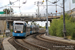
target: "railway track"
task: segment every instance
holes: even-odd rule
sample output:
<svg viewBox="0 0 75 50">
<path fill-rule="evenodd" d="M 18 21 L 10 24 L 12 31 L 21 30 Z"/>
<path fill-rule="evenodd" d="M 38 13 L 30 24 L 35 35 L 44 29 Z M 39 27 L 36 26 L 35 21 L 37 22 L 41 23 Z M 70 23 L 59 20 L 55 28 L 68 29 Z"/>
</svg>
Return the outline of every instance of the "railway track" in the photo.
<svg viewBox="0 0 75 50">
<path fill-rule="evenodd" d="M 26 42 L 24 38 L 23 39 L 19 39 L 11 38 L 13 39 L 12 42 L 9 42 L 16 48 L 18 49 L 16 50 L 50 50 L 46 48 L 41 46 L 37 45 L 27 42 Z M 10 41 L 11 41 L 11 40 L 10 39 Z"/>
<path fill-rule="evenodd" d="M 14 43 L 18 45 L 14 45 L 17 49 L 18 50 L 75 50 L 75 44 L 71 44 L 63 42 L 53 40 L 47 39 L 42 37 L 43 34 L 41 33 L 42 34 L 38 33 L 37 34 L 29 35 L 29 36 L 25 38 L 19 39 L 12 38 Z"/>
<path fill-rule="evenodd" d="M 19 39 L 18 37 L 18 39 L 13 37 L 12 38 L 8 40 L 17 50 L 50 50 L 46 48 L 41 46 L 30 43 L 24 40 L 24 37 L 23 39 Z"/>
<path fill-rule="evenodd" d="M 75 50 L 75 45 L 73 44 L 71 44 L 63 42 L 51 40 L 42 38 L 41 37 L 42 34 L 36 34 L 32 35 L 26 38 L 30 38 L 31 40 L 26 39 L 27 42 L 30 42 L 43 47 L 47 48 L 51 50 Z"/>
<path fill-rule="evenodd" d="M 12 37 L 8 40 L 10 44 L 11 43 L 17 50 L 31 50 L 27 48 L 20 43 L 13 37 Z"/>
<path fill-rule="evenodd" d="M 22 50 L 32 50 L 30 49 L 25 46 L 27 44 L 25 43 L 20 39 L 14 39 L 14 41 L 17 45 L 21 47 Z"/>
<path fill-rule="evenodd" d="M 31 43 L 27 41 L 24 39 L 23 40 L 24 42 L 35 47 L 36 48 L 30 49 L 33 50 L 51 50 L 49 49 L 39 45 L 37 45 L 33 43 Z"/>
<path fill-rule="evenodd" d="M 37 39 L 43 41 L 48 42 L 54 45 L 51 46 L 54 46 L 50 49 L 52 50 L 75 50 L 75 44 L 68 43 L 59 41 L 48 39 L 42 37 L 43 34 L 36 36 Z M 53 49 L 53 48 L 54 48 L 55 49 Z"/>
<path fill-rule="evenodd" d="M 29 43 L 25 41 L 22 39 L 20 39 L 16 40 L 24 46 L 29 48 L 29 50 L 47 50 L 44 48 L 40 47 L 36 45 L 34 45 L 31 43 Z"/>
</svg>

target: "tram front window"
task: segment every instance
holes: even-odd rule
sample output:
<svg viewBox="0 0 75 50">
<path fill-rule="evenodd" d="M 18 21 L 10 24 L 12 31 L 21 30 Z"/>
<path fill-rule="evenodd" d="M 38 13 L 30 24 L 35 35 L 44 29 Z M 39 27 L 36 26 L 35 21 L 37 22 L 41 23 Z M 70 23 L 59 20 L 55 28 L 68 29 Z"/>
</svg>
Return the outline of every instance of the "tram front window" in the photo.
<svg viewBox="0 0 75 50">
<path fill-rule="evenodd" d="M 14 30 L 17 31 L 23 31 L 23 23 L 15 23 Z"/>
</svg>

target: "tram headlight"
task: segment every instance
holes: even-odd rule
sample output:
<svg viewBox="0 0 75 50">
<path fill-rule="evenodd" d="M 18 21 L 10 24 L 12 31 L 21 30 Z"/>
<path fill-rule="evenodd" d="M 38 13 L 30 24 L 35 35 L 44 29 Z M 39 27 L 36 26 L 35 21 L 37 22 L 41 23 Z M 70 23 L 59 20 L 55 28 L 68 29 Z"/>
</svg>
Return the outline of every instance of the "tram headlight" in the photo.
<svg viewBox="0 0 75 50">
<path fill-rule="evenodd" d="M 23 33 L 23 31 L 20 32 Z"/>
<path fill-rule="evenodd" d="M 17 32 L 16 30 L 15 33 Z"/>
</svg>

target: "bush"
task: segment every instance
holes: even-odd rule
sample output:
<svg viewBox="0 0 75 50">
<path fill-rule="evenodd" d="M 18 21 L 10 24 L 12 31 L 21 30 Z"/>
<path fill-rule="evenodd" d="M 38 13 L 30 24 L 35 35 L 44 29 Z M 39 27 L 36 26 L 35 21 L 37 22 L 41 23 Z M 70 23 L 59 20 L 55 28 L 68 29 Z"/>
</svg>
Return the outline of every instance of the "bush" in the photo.
<svg viewBox="0 0 75 50">
<path fill-rule="evenodd" d="M 49 31 L 50 35 L 62 37 L 64 36 L 63 31 L 63 16 L 62 14 L 60 19 L 53 19 L 53 20 L 50 27 L 49 26 Z M 66 34 L 67 36 L 71 36 L 73 40 L 74 38 L 75 40 L 75 18 L 71 17 L 67 14 L 65 14 L 65 22 L 66 30 Z"/>
<path fill-rule="evenodd" d="M 75 21 L 73 25 L 72 23 L 73 26 L 71 27 L 73 27 L 71 36 L 73 37 L 70 39 L 74 39 L 75 41 Z"/>
<path fill-rule="evenodd" d="M 72 23 L 68 20 L 66 20 L 66 32 L 67 36 L 71 36 L 73 28 L 73 23 Z"/>
<path fill-rule="evenodd" d="M 13 29 L 11 29 L 11 32 L 13 32 Z"/>
<path fill-rule="evenodd" d="M 61 20 L 59 21 L 58 22 L 58 23 L 56 35 L 60 37 L 64 36 L 63 35 L 63 21 Z"/>
<path fill-rule="evenodd" d="M 65 19 L 68 20 L 72 17 L 67 14 L 65 14 Z M 60 20 L 63 20 L 63 15 L 61 15 Z"/>
<path fill-rule="evenodd" d="M 71 22 L 75 22 L 75 18 L 71 17 L 69 21 Z"/>
<path fill-rule="evenodd" d="M 42 26 L 39 26 L 39 28 L 42 28 Z"/>
<path fill-rule="evenodd" d="M 51 22 L 51 26 L 49 28 L 49 33 L 54 36 L 56 36 L 57 26 L 58 23 L 56 22 L 59 21 L 55 19 L 54 19 L 52 24 Z"/>
</svg>

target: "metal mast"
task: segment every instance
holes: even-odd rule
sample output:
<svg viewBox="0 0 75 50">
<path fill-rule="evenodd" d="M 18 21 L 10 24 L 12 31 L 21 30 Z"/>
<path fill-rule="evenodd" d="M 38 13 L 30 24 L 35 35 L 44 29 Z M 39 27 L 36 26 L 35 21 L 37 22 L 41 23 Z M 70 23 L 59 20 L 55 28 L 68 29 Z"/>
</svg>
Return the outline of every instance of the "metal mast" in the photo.
<svg viewBox="0 0 75 50">
<path fill-rule="evenodd" d="M 46 28 L 47 35 L 49 35 L 48 28 L 48 0 L 46 0 L 46 13 L 47 25 L 46 24 L 47 30 Z"/>
<path fill-rule="evenodd" d="M 63 0 L 63 27 L 64 39 L 66 39 L 66 32 L 65 21 L 65 0 Z"/>
</svg>

